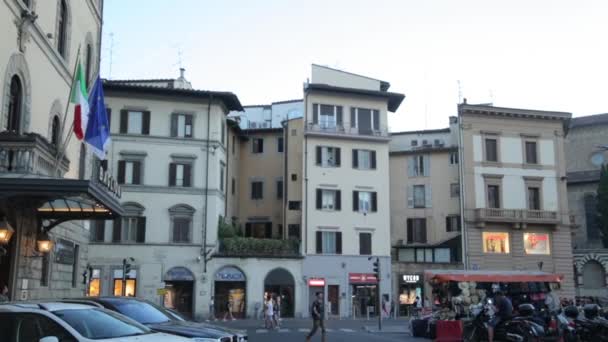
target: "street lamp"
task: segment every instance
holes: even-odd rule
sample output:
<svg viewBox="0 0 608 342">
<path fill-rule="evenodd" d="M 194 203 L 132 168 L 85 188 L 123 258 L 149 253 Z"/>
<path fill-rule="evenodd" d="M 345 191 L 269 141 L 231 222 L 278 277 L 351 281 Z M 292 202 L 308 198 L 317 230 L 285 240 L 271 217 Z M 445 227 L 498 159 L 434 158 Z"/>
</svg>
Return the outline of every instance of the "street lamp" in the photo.
<svg viewBox="0 0 608 342">
<path fill-rule="evenodd" d="M 7 245 L 9 242 L 14 232 L 14 230 L 7 220 L 5 216 L 0 222 L 0 245 Z"/>
</svg>

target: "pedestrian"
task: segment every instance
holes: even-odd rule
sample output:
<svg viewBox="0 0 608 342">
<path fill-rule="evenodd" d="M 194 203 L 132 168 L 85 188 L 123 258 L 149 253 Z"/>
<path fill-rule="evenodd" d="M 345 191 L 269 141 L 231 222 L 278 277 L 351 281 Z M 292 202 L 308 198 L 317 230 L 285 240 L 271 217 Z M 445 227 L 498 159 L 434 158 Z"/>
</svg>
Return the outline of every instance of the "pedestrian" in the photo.
<svg viewBox="0 0 608 342">
<path fill-rule="evenodd" d="M 265 327 L 268 329 L 273 329 L 274 327 L 274 309 L 273 311 L 274 305 L 273 300 L 270 294 L 266 305 L 266 310 L 265 315 L 266 319 L 266 323 Z"/>
<path fill-rule="evenodd" d="M 9 301 L 9 293 L 8 286 L 5 284 L 0 284 L 0 302 L 5 302 Z"/>
<path fill-rule="evenodd" d="M 488 342 L 494 342 L 494 329 L 502 322 L 506 321 L 510 319 L 513 313 L 513 307 L 512 303 L 509 298 L 508 299 L 500 289 L 496 293 L 495 301 L 494 305 L 496 309 L 496 313 L 489 323 L 487 328 L 488 336 Z"/>
<path fill-rule="evenodd" d="M 323 293 L 318 291 L 316 294 L 316 298 L 311 307 L 311 314 L 313 321 L 313 328 L 307 336 L 305 341 L 309 342 L 311 338 L 315 335 L 318 329 L 321 328 L 321 332 L 322 342 L 325 342 L 326 331 L 324 321 L 325 315 Z"/>
<path fill-rule="evenodd" d="M 276 298 L 276 304 L 275 311 L 276 321 L 278 322 L 281 321 L 282 320 L 281 317 L 282 299 L 281 295 L 277 295 Z M 278 323 L 277 323 L 277 327 L 278 325 Z"/>
<path fill-rule="evenodd" d="M 279 303 L 279 296 L 278 296 L 275 294 L 273 294 L 273 319 L 274 327 L 278 329 L 279 327 L 279 314 L 280 310 Z"/>
<path fill-rule="evenodd" d="M 383 313 L 385 318 L 390 317 L 389 309 L 388 305 L 389 301 L 388 295 L 383 295 L 382 307 Z"/>
<path fill-rule="evenodd" d="M 225 318 L 229 317 L 231 321 L 232 320 L 236 320 L 233 316 L 232 310 L 233 302 L 232 296 L 229 295 L 226 309 L 227 311 L 226 310 L 223 320 L 224 321 L 228 320 Z"/>
</svg>

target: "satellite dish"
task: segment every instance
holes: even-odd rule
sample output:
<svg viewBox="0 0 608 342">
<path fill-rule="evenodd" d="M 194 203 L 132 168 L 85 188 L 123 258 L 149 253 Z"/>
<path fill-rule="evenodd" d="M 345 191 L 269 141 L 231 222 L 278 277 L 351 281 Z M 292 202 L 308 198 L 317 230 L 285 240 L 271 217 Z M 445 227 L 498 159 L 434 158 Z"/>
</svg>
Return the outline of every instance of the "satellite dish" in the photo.
<svg viewBox="0 0 608 342">
<path fill-rule="evenodd" d="M 598 166 L 598 167 L 604 164 L 605 160 L 604 155 L 602 152 L 595 152 L 591 157 L 591 162 L 594 166 Z"/>
</svg>

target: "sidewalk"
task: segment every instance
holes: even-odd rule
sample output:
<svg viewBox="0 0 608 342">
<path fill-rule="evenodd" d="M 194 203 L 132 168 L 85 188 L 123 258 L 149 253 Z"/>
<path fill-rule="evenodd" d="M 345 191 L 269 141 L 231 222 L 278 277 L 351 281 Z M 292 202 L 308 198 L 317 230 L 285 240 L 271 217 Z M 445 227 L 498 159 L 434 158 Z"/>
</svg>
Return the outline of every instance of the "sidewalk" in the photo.
<svg viewBox="0 0 608 342">
<path fill-rule="evenodd" d="M 340 329 L 349 329 L 359 331 L 377 331 L 377 319 L 339 319 L 330 319 L 325 321 L 327 328 Z M 264 328 L 264 322 L 259 319 L 242 319 L 238 320 L 225 322 L 220 320 L 216 321 L 210 321 L 207 323 L 215 324 L 235 329 L 255 329 Z M 382 332 L 403 333 L 409 332 L 409 321 L 404 317 L 399 319 L 390 319 L 382 321 Z M 281 328 L 293 328 L 297 329 L 304 328 L 310 329 L 313 321 L 309 318 L 285 318 L 280 322 Z"/>
</svg>

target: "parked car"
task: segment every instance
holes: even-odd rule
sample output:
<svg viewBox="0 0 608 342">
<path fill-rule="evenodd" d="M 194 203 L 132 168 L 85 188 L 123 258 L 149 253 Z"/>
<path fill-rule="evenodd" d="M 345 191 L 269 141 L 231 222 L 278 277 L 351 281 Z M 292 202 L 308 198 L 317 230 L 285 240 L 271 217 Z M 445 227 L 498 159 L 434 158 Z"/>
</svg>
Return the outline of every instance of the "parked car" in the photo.
<svg viewBox="0 0 608 342">
<path fill-rule="evenodd" d="M 19 303 L 0 303 L 0 329 L 2 341 L 11 342 L 76 342 L 101 341 L 124 342 L 181 342 L 190 340 L 185 338 L 168 334 L 155 332 L 143 325 L 118 313 L 98 307 L 87 305 L 56 302 L 27 302 Z"/>
<path fill-rule="evenodd" d="M 142 299 L 131 297 L 85 297 L 87 298 L 67 299 L 62 299 L 63 302 L 88 304 L 97 306 L 120 313 L 146 326 L 155 331 L 178 335 L 185 337 L 194 338 L 198 341 L 203 342 L 211 341 L 216 342 L 244 342 L 248 340 L 247 335 L 238 333 L 219 326 L 191 321 L 178 317 L 166 309 L 148 301 Z"/>
</svg>

